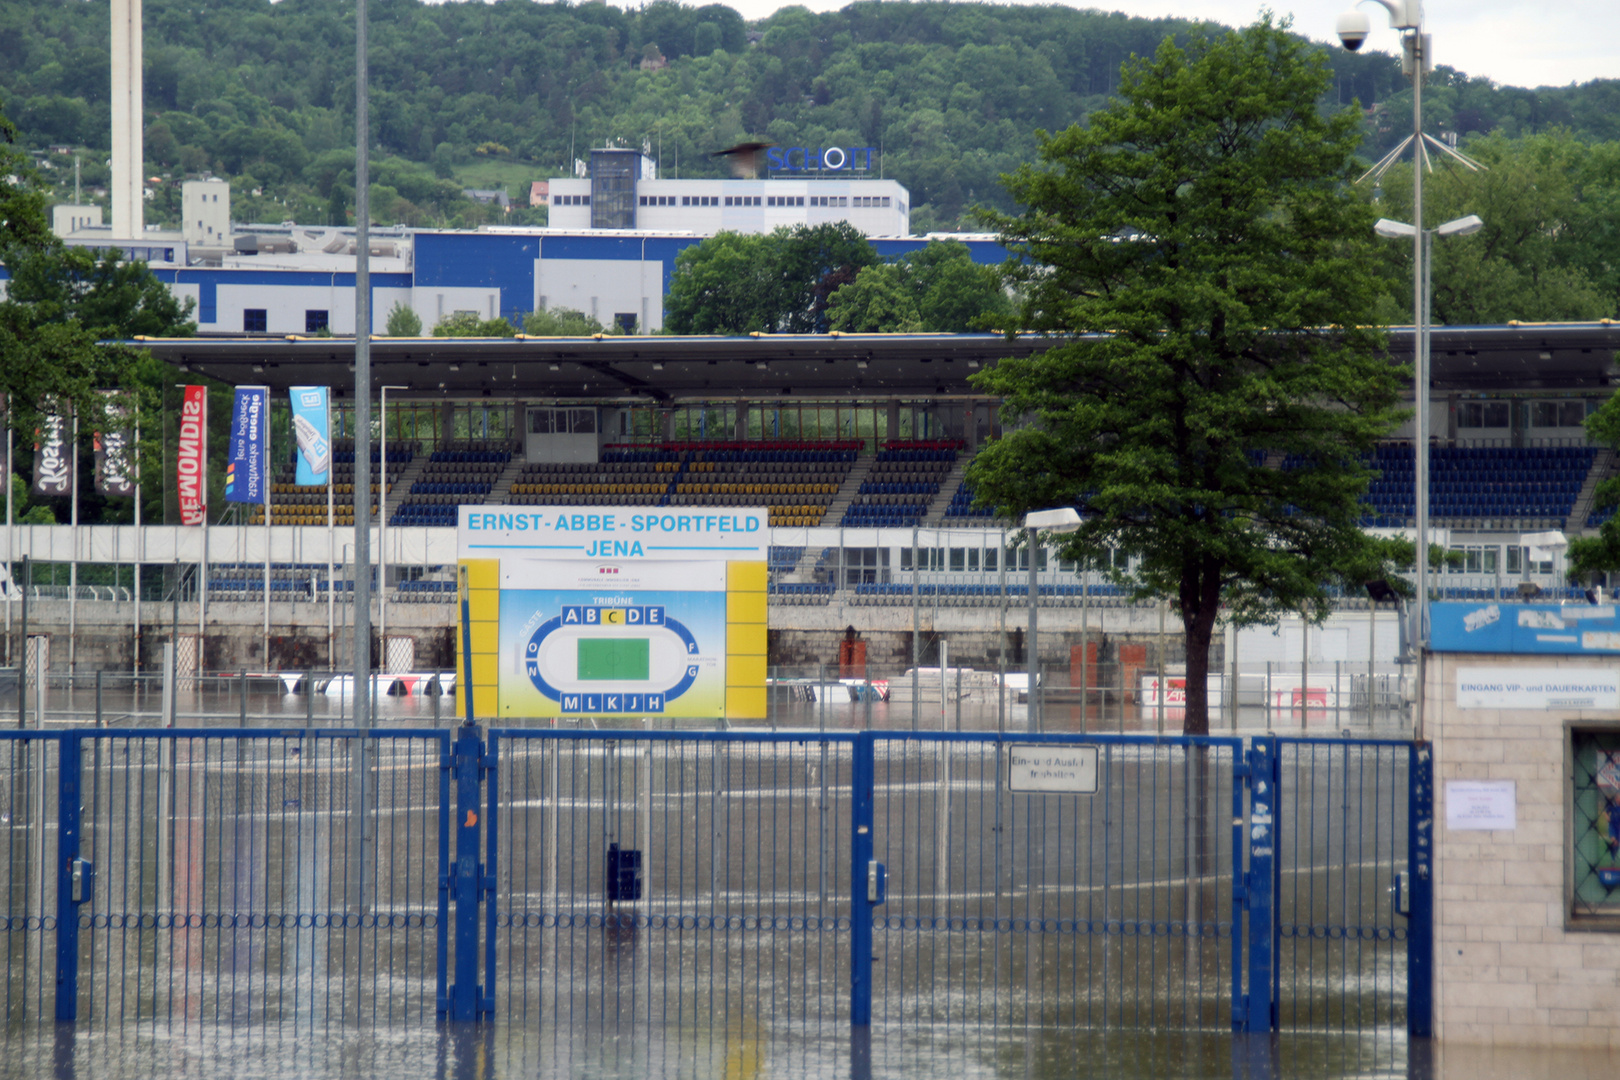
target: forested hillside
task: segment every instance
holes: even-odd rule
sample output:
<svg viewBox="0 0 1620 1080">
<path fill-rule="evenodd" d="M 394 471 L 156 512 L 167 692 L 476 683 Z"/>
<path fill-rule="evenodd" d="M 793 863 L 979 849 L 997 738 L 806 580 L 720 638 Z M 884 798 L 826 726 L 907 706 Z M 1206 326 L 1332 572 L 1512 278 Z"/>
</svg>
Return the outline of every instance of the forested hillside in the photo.
<svg viewBox="0 0 1620 1080">
<path fill-rule="evenodd" d="M 462 198 L 461 187 L 504 187 L 526 203 L 527 181 L 565 174 L 587 148 L 612 142 L 648 146 L 667 176 L 719 175 L 710 152 L 751 136 L 786 145 L 879 146 L 881 171 L 911 188 L 917 230 L 972 224 L 964 215 L 975 202 L 1008 207 L 996 177 L 1032 157 L 1035 128 L 1058 129 L 1084 117 L 1111 93 L 1123 58 L 1151 52 L 1163 36 L 1190 26 L 1059 7 L 955 3 L 861 2 L 827 15 L 789 7 L 752 26 L 723 4 L 689 7 L 659 0 L 633 12 L 599 3 L 421 3 L 417 0 L 371 0 L 375 213 L 382 222 L 470 225 L 499 214 Z M 151 174 L 173 178 L 206 170 L 233 178 L 238 219 L 342 221 L 352 200 L 353 0 L 145 0 L 147 156 Z M 103 0 L 8 0 L 0 9 L 0 98 L 30 144 L 107 147 L 109 118 L 108 4 Z M 1559 125 L 1592 139 L 1620 139 L 1620 81 L 1541 90 L 1500 87 L 1442 68 L 1425 96 L 1431 129 L 1520 135 Z M 1366 149 L 1371 155 L 1403 135 L 1409 94 L 1393 57 L 1331 50 L 1335 104 L 1359 99 L 1370 111 Z M 178 185 L 160 183 L 153 218 L 172 222 L 178 216 Z M 86 182 L 105 182 L 104 157 L 88 156 Z M 52 178 L 71 188 L 71 159 L 55 158 Z"/>
</svg>

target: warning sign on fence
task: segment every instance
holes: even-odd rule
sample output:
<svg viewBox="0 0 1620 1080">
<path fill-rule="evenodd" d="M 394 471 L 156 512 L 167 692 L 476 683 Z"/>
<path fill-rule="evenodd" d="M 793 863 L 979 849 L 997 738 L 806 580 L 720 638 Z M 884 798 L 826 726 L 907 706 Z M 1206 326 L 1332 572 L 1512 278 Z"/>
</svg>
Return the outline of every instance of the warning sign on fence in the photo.
<svg viewBox="0 0 1620 1080">
<path fill-rule="evenodd" d="M 1009 747 L 1009 789 L 1014 792 L 1027 793 L 1095 794 L 1098 786 L 1098 748 L 1094 746 L 1066 746 L 1046 744 L 1015 744 Z"/>
</svg>

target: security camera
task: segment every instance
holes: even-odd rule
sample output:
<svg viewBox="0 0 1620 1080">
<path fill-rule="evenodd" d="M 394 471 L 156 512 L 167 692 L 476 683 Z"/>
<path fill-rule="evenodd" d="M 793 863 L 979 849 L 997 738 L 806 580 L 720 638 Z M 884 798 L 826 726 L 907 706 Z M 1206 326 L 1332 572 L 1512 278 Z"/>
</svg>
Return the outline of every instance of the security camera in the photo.
<svg viewBox="0 0 1620 1080">
<path fill-rule="evenodd" d="M 1348 51 L 1358 51 L 1370 32 L 1370 20 L 1366 14 L 1355 10 L 1342 13 L 1337 20 L 1337 31 L 1343 45 Z"/>
</svg>

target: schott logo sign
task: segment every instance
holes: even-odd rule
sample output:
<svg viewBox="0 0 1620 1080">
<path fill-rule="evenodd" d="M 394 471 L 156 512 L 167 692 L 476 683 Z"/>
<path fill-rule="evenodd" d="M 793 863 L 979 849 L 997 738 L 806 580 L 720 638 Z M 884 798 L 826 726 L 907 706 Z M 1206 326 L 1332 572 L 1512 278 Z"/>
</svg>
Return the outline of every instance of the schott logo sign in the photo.
<svg viewBox="0 0 1620 1080">
<path fill-rule="evenodd" d="M 872 167 L 872 159 L 877 151 L 874 147 L 854 148 L 843 148 L 835 147 L 815 149 L 800 147 L 770 147 L 766 154 L 768 171 L 869 171 Z"/>
</svg>

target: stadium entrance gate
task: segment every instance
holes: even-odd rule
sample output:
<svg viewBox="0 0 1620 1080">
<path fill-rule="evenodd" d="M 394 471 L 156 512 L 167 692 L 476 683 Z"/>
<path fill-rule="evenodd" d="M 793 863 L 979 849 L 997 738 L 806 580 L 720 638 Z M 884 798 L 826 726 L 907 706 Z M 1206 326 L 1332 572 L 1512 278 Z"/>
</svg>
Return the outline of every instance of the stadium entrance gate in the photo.
<svg viewBox="0 0 1620 1080">
<path fill-rule="evenodd" d="M 876 732 L 481 730 L 465 725 L 453 731 L 148 729 L 0 733 L 7 1019 L 258 1024 L 297 1020 L 398 1023 L 495 1018 L 567 1025 L 631 1023 L 690 1027 L 961 1026 L 1429 1031 L 1431 779 L 1428 744 L 1376 740 Z"/>
</svg>

